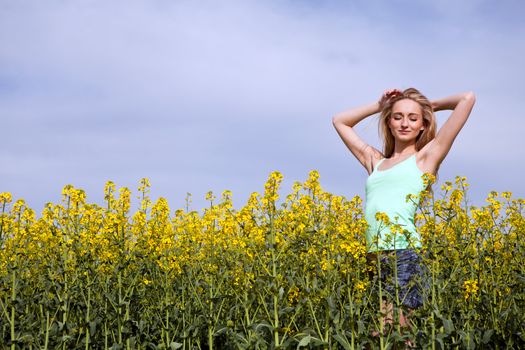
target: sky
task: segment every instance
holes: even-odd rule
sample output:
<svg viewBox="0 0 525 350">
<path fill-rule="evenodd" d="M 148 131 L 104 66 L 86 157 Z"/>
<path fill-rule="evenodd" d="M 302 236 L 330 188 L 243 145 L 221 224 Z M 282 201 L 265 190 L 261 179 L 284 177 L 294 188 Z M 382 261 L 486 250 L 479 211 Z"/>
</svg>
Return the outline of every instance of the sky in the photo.
<svg viewBox="0 0 525 350">
<path fill-rule="evenodd" d="M 344 145 L 332 125 L 332 116 L 340 111 L 377 101 L 385 89 L 415 87 L 432 99 L 472 90 L 478 98 L 474 110 L 440 169 L 439 183 L 465 175 L 470 183 L 468 198 L 472 204 L 481 206 L 490 191 L 512 191 L 516 199 L 525 197 L 524 173 L 525 117 L 523 110 L 525 71 L 525 23 L 521 18 L 525 5 L 519 0 L 486 1 L 360 0 L 353 1 L 245 0 L 241 1 L 127 0 L 0 0 L 0 192 L 11 192 L 14 198 L 23 198 L 39 213 L 46 202 L 60 202 L 62 188 L 69 183 L 86 191 L 88 202 L 102 203 L 104 184 L 109 180 L 136 191 L 142 177 L 150 178 L 152 198 L 165 197 L 173 210 L 184 207 L 187 193 L 192 195 L 191 209 L 198 210 L 209 205 L 205 200 L 206 192 L 213 191 L 218 198 L 223 190 L 232 190 L 234 207 L 244 206 L 251 192 L 263 192 L 266 179 L 273 170 L 283 173 L 282 197 L 291 192 L 293 181 L 305 182 L 311 170 L 319 170 L 322 189 L 349 198 L 363 195 L 367 173 Z M 380 150 L 376 117 L 368 117 L 355 128 L 364 140 Z M 442 125 L 451 112 L 437 112 L 438 126 Z"/>
</svg>

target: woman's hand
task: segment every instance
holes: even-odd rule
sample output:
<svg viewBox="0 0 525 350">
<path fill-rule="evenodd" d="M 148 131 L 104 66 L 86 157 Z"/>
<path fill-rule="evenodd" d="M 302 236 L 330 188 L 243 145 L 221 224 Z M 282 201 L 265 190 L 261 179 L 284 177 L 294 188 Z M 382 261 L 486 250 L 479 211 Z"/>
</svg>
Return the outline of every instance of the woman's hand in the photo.
<svg viewBox="0 0 525 350">
<path fill-rule="evenodd" d="M 381 111 L 391 98 L 398 96 L 402 94 L 402 91 L 398 89 L 388 89 L 390 90 L 385 90 L 385 91 L 378 102 L 380 109 Z"/>
</svg>

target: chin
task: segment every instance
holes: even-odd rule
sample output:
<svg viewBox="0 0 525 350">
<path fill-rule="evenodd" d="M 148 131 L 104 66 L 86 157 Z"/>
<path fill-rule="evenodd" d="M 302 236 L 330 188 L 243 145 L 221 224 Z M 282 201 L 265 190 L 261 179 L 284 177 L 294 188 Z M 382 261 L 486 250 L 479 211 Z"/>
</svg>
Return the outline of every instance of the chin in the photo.
<svg viewBox="0 0 525 350">
<path fill-rule="evenodd" d="M 397 135 L 397 139 L 401 141 L 407 142 L 410 141 L 416 141 L 418 135 Z"/>
</svg>

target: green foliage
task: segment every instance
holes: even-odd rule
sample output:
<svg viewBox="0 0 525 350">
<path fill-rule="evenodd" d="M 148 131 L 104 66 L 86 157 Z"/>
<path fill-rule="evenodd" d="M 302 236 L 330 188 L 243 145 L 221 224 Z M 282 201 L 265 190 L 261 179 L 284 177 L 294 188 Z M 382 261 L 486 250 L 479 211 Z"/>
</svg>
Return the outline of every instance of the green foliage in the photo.
<svg viewBox="0 0 525 350">
<path fill-rule="evenodd" d="M 426 349 L 519 349 L 525 346 L 525 235 L 524 200 L 511 198 L 509 193 L 490 193 L 485 207 L 475 208 L 466 204 L 466 180 L 458 178 L 455 184 L 447 183 L 440 198 L 424 193 L 416 221 L 425 246 L 420 250 L 426 274 L 415 281 L 423 290 L 424 306 L 410 312 L 395 296 L 387 294 L 376 274 L 377 261 L 367 259 L 364 237 L 366 226 L 359 197 L 350 200 L 322 191 L 317 172 L 312 172 L 307 182 L 294 184 L 293 191 L 278 205 L 281 174 L 272 172 L 262 195 L 254 193 L 246 205 L 238 211 L 231 207 L 231 193 L 225 190 L 219 203 L 214 203 L 215 197 L 209 192 L 210 207 L 200 213 L 186 209 L 171 212 L 164 198 L 152 203 L 149 198 L 149 181 L 141 180 L 139 210 L 130 214 L 130 191 L 121 188 L 117 199 L 114 183 L 107 183 L 104 207 L 86 203 L 84 191 L 66 185 L 62 204 L 48 204 L 39 218 L 20 200 L 13 203 L 7 192 L 0 195 L 0 349 L 272 349 L 403 349 L 409 344 Z M 393 306 L 393 320 L 384 324 L 381 297 Z M 410 315 L 411 327 L 400 326 L 400 311 Z"/>
</svg>

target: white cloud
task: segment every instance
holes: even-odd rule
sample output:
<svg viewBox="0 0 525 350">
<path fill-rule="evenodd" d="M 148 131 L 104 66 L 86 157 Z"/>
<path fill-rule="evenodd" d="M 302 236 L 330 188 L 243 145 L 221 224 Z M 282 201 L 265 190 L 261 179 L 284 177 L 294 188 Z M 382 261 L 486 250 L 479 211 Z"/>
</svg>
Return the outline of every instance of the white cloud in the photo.
<svg viewBox="0 0 525 350">
<path fill-rule="evenodd" d="M 365 174 L 340 141 L 330 124 L 331 115 L 345 108 L 371 102 L 386 88 L 416 86 L 431 98 L 466 90 L 475 90 L 479 100 L 471 118 L 446 161 L 442 174 L 453 174 L 464 169 L 477 185 L 475 197 L 480 199 L 490 190 L 510 186 L 523 197 L 525 190 L 518 176 L 524 166 L 508 160 L 519 158 L 525 143 L 518 133 L 523 125 L 520 107 L 524 26 L 511 21 L 500 24 L 514 9 L 499 10 L 494 18 L 486 13 L 487 3 L 465 2 L 449 14 L 450 3 L 374 2 L 341 3 L 237 1 L 218 2 L 170 1 L 89 1 L 69 2 L 56 0 L 47 2 L 27 1 L 4 3 L 0 13 L 0 111 L 3 116 L 5 146 L 0 154 L 0 161 L 10 163 L 10 170 L 0 170 L 4 188 L 28 198 L 38 207 L 55 193 L 35 189 L 35 183 L 50 189 L 81 178 L 88 192 L 100 192 L 104 181 L 110 178 L 134 185 L 142 175 L 151 177 L 160 194 L 181 202 L 186 192 L 232 189 L 236 198 L 247 198 L 249 192 L 259 190 L 270 170 L 281 170 L 285 176 L 285 186 L 305 178 L 309 169 L 318 168 L 326 187 L 343 194 L 363 193 Z M 377 145 L 376 124 L 368 120 L 358 127 L 365 139 Z M 479 171 L 488 172 L 506 168 L 505 176 L 479 180 Z M 485 170 L 488 158 L 495 170 Z"/>
</svg>

